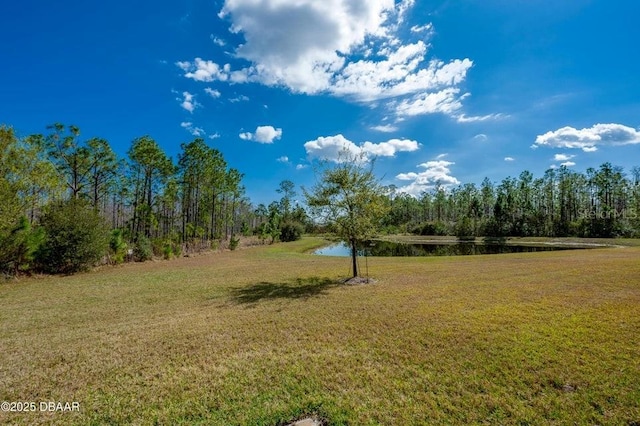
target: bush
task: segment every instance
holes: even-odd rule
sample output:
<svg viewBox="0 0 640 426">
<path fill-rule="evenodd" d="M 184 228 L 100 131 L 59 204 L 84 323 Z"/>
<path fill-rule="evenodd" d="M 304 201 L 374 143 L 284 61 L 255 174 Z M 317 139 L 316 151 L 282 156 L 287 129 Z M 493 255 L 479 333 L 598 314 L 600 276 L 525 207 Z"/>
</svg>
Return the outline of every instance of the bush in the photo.
<svg viewBox="0 0 640 426">
<path fill-rule="evenodd" d="M 69 274 L 88 269 L 96 264 L 107 252 L 109 245 L 109 235 L 107 227 L 101 215 L 83 200 L 72 200 L 51 205 L 40 220 L 46 235 L 44 243 L 36 255 L 36 259 L 39 266 L 44 272 Z"/>
<path fill-rule="evenodd" d="M 163 256 L 165 260 L 167 260 L 171 259 L 173 255 L 173 251 L 172 246 L 170 242 L 165 242 L 165 244 L 163 246 Z"/>
<path fill-rule="evenodd" d="M 280 241 L 287 242 L 299 240 L 304 232 L 304 227 L 301 223 L 293 221 L 287 221 L 283 222 L 280 228 Z"/>
<path fill-rule="evenodd" d="M 178 235 L 173 234 L 168 237 L 163 239 L 159 239 L 154 241 L 154 254 L 162 254 L 164 259 L 168 260 L 175 256 L 175 257 L 179 257 L 181 253 L 181 244 Z M 156 251 L 156 244 L 158 247 L 158 251 Z"/>
<path fill-rule="evenodd" d="M 4 235 L 0 235 L 0 272 L 11 275 L 15 275 L 20 272 L 29 270 L 34 259 L 35 255 L 40 248 L 44 241 L 44 232 L 42 228 L 32 229 L 30 224 L 27 218 L 23 216 L 18 221 L 17 225 L 11 229 Z"/>
<path fill-rule="evenodd" d="M 240 239 L 232 235 L 230 238 L 229 247 L 230 250 L 236 250 L 239 244 Z"/>
<path fill-rule="evenodd" d="M 127 253 L 128 245 L 124 240 L 123 231 L 120 229 L 114 229 L 111 233 L 110 243 L 109 244 L 112 256 L 111 258 L 113 263 L 118 264 L 123 263 L 126 257 Z"/>
<path fill-rule="evenodd" d="M 149 260 L 153 258 L 153 248 L 150 240 L 146 236 L 142 235 L 138 235 L 135 244 L 133 252 L 134 259 L 139 262 L 143 262 Z"/>
</svg>

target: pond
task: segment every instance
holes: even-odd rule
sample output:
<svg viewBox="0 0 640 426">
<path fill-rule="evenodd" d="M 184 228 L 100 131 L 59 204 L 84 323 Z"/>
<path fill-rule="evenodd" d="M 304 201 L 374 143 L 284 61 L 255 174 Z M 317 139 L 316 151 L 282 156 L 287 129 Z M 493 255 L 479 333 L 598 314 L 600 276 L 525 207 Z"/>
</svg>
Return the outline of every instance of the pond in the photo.
<svg viewBox="0 0 640 426">
<path fill-rule="evenodd" d="M 419 243 L 399 243 L 387 241 L 372 241 L 365 251 L 360 249 L 358 255 L 377 256 L 447 256 L 514 253 L 580 249 L 589 248 L 585 246 L 567 245 L 563 246 L 540 244 L 536 245 L 526 244 L 486 244 L 479 242 L 440 242 L 442 241 Z M 346 257 L 351 255 L 349 247 L 343 243 L 337 243 L 316 250 L 312 253 L 317 255 Z"/>
</svg>

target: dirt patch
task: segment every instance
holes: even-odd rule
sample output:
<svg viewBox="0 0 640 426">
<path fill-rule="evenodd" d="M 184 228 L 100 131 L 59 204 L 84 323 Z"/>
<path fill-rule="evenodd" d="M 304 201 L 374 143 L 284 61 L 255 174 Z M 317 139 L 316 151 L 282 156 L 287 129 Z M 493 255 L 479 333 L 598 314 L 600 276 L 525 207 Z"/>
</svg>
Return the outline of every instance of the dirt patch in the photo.
<svg viewBox="0 0 640 426">
<path fill-rule="evenodd" d="M 377 282 L 375 279 L 366 277 L 351 277 L 353 278 L 349 278 L 342 281 L 344 284 L 351 285 L 356 285 L 373 284 Z"/>
<path fill-rule="evenodd" d="M 325 423 L 315 418 L 305 418 L 288 424 L 287 426 L 323 426 Z"/>
</svg>

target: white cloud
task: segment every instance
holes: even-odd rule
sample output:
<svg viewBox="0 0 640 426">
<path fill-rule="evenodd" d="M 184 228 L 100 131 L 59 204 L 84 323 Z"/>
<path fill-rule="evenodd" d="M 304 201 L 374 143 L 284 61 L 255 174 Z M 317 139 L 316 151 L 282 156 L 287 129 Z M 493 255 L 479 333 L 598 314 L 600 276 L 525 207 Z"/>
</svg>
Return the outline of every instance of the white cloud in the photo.
<svg viewBox="0 0 640 426">
<path fill-rule="evenodd" d="M 429 47 L 421 38 L 434 30 L 432 24 L 413 25 L 410 34 L 415 39 L 402 41 L 395 35 L 416 0 L 322 0 L 226 0 L 218 16 L 231 22 L 230 31 L 243 35 L 244 43 L 235 47 L 233 63 L 247 61 L 232 71 L 230 64 L 220 64 L 200 58 L 175 64 L 183 70 L 186 78 L 204 82 L 219 81 L 230 83 L 258 83 L 269 86 L 283 87 L 295 93 L 317 94 L 325 93 L 359 102 L 372 102 L 394 99 L 381 105 L 389 109 L 398 117 L 437 113 L 453 114 L 464 122 L 465 116 L 459 112 L 462 106 L 461 101 L 468 95 L 459 89 L 473 63 L 469 58 L 446 61 L 426 59 Z"/>
<path fill-rule="evenodd" d="M 339 163 L 340 162 L 348 161 L 355 158 L 367 161 L 373 157 L 393 157 L 398 152 L 412 152 L 418 150 L 420 145 L 417 141 L 405 139 L 391 139 L 385 142 L 378 143 L 374 143 L 367 141 L 359 146 L 347 139 L 341 134 L 327 137 L 320 137 L 315 140 L 306 142 L 304 146 L 309 157 L 323 159 Z"/>
<path fill-rule="evenodd" d="M 214 44 L 218 45 L 220 47 L 224 47 L 226 44 L 226 42 L 222 39 L 218 37 L 216 37 L 213 33 L 212 35 L 211 33 L 210 38 Z"/>
<path fill-rule="evenodd" d="M 592 152 L 597 151 L 598 147 L 607 145 L 614 146 L 634 144 L 640 144 L 640 131 L 624 125 L 610 123 L 612 124 L 597 124 L 590 128 L 586 128 L 579 130 L 572 127 L 566 127 L 537 136 L 534 146 L 547 146 L 553 148 L 560 148 L 581 149 L 586 152 Z"/>
<path fill-rule="evenodd" d="M 200 106 L 200 104 L 196 102 L 194 98 L 196 96 L 186 91 L 182 93 L 183 97 L 181 98 L 175 98 L 180 102 L 180 106 L 184 109 L 191 113 L 193 112 L 196 107 Z"/>
<path fill-rule="evenodd" d="M 271 126 L 258 126 L 255 133 L 254 137 L 257 142 L 264 143 L 273 143 L 273 141 L 282 137 L 282 129 L 280 128 L 277 129 Z"/>
<path fill-rule="evenodd" d="M 229 101 L 233 103 L 241 102 L 245 102 L 250 100 L 250 98 L 245 95 L 241 95 L 235 98 L 230 98 Z"/>
<path fill-rule="evenodd" d="M 362 144 L 361 149 L 367 156 L 373 156 L 390 157 L 394 156 L 396 152 L 412 152 L 418 150 L 420 145 L 417 141 L 405 139 L 391 139 L 387 141 L 379 143 L 365 142 Z"/>
<path fill-rule="evenodd" d="M 254 141 L 260 143 L 266 144 L 270 144 L 277 140 L 281 138 L 283 133 L 281 128 L 276 129 L 272 126 L 257 126 L 255 133 L 247 132 L 240 133 L 239 137 L 244 140 Z"/>
<path fill-rule="evenodd" d="M 212 139 L 217 139 L 221 137 L 221 135 L 217 132 L 215 133 L 208 136 L 208 138 L 214 140 Z"/>
<path fill-rule="evenodd" d="M 475 136 L 474 135 L 473 139 L 480 142 L 484 142 L 488 140 L 488 136 L 485 134 L 479 134 Z"/>
<path fill-rule="evenodd" d="M 289 163 L 289 158 L 286 156 L 282 156 L 280 157 L 275 161 L 277 161 L 283 163 Z"/>
<path fill-rule="evenodd" d="M 221 92 L 220 92 L 217 90 L 216 90 L 208 87 L 203 90 L 212 97 L 214 98 L 218 98 L 221 96 Z"/>
<path fill-rule="evenodd" d="M 567 161 L 560 164 L 562 165 L 560 166 L 571 167 L 576 165 L 576 163 L 571 161 Z"/>
<path fill-rule="evenodd" d="M 204 60 L 198 57 L 193 62 L 185 61 L 176 63 L 177 66 L 185 72 L 184 76 L 193 80 L 202 82 L 225 81 L 229 80 L 230 74 L 230 65 L 228 64 L 221 66 L 209 60 Z"/>
<path fill-rule="evenodd" d="M 462 108 L 461 98 L 459 95 L 460 90 L 456 88 L 449 88 L 435 93 L 427 93 L 408 99 L 406 99 L 397 104 L 395 103 L 390 104 L 395 107 L 396 114 L 400 116 L 413 116 L 437 113 L 441 113 L 453 115 Z"/>
<path fill-rule="evenodd" d="M 460 184 L 460 181 L 451 174 L 450 166 L 456 163 L 439 159 L 441 160 L 430 161 L 416 166 L 426 169 L 417 173 L 413 172 L 397 174 L 396 179 L 403 181 L 410 181 L 410 183 L 397 189 L 400 192 L 407 193 L 418 198 L 421 192 L 435 188 L 437 184 L 448 187 Z"/>
<path fill-rule="evenodd" d="M 575 155 L 561 154 L 555 154 L 553 158 L 555 162 L 556 161 L 567 161 L 575 157 Z"/>
<path fill-rule="evenodd" d="M 398 127 L 396 126 L 391 125 L 387 124 L 388 125 L 380 125 L 371 127 L 371 129 L 379 132 L 386 133 L 392 133 L 398 131 Z"/>
<path fill-rule="evenodd" d="M 322 158 L 336 162 L 344 161 L 347 159 L 341 158 L 341 154 L 348 153 L 350 157 L 358 158 L 361 157 L 366 160 L 376 156 L 386 157 L 390 157 L 394 156 L 396 152 L 410 152 L 418 149 L 419 145 L 416 141 L 408 140 L 392 139 L 386 142 L 374 143 L 368 141 L 359 146 L 345 138 L 340 133 L 339 135 L 330 137 L 321 137 L 315 140 L 305 143 L 305 148 L 310 157 Z"/>
<path fill-rule="evenodd" d="M 490 120 L 497 120 L 510 117 L 508 115 L 501 113 L 496 113 L 480 116 L 467 116 L 463 114 L 458 115 L 456 118 L 459 123 L 463 123 L 482 122 Z"/>
<path fill-rule="evenodd" d="M 199 127 L 195 127 L 192 122 L 182 122 L 180 125 L 190 133 L 194 136 L 199 137 L 206 135 L 206 133 L 203 129 Z"/>
<path fill-rule="evenodd" d="M 323 159 L 338 162 L 346 161 L 345 157 L 350 158 L 357 158 L 360 153 L 360 148 L 355 144 L 346 138 L 341 134 L 335 135 L 337 136 L 320 137 L 315 140 L 306 142 L 304 145 L 306 151 L 309 157 Z"/>
<path fill-rule="evenodd" d="M 308 165 L 302 164 L 297 164 L 296 166 L 296 170 L 300 170 L 305 169 L 309 166 Z"/>
<path fill-rule="evenodd" d="M 410 28 L 410 31 L 414 33 L 431 32 L 433 31 L 433 25 L 430 23 L 421 26 L 415 25 Z"/>
<path fill-rule="evenodd" d="M 399 22 L 403 22 L 408 11 L 414 6 L 415 2 L 415 0 L 401 0 L 398 5 L 398 20 Z"/>
<path fill-rule="evenodd" d="M 504 161 L 508 162 L 512 162 L 516 160 L 512 157 L 508 157 L 510 156 L 506 157 L 505 156 Z"/>
</svg>

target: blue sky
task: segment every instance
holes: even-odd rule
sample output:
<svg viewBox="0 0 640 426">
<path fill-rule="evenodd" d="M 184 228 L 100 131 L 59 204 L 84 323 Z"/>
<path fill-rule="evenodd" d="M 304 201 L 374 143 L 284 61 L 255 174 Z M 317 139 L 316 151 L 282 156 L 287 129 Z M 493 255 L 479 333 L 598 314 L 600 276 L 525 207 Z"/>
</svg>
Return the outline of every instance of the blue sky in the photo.
<svg viewBox="0 0 640 426">
<path fill-rule="evenodd" d="M 0 5 L 0 123 L 12 125 L 19 135 L 45 132 L 45 125 L 57 122 L 79 125 L 83 137 L 104 137 L 122 157 L 135 137 L 149 134 L 176 160 L 180 144 L 200 135 L 223 153 L 229 164 L 244 173 L 247 195 L 256 203 L 274 201 L 278 183 L 286 178 L 309 187 L 315 180 L 312 164 L 321 158 L 332 160 L 342 148 L 375 160 L 375 171 L 384 182 L 416 195 L 436 184 L 480 183 L 485 176 L 496 182 L 527 169 L 539 177 L 548 167 L 564 164 L 579 172 L 607 161 L 629 170 L 640 163 L 640 58 L 638 54 L 640 3 L 634 0 L 603 1 L 481 0 L 449 1 L 393 0 L 213 0 L 109 2 L 21 0 Z"/>
</svg>

